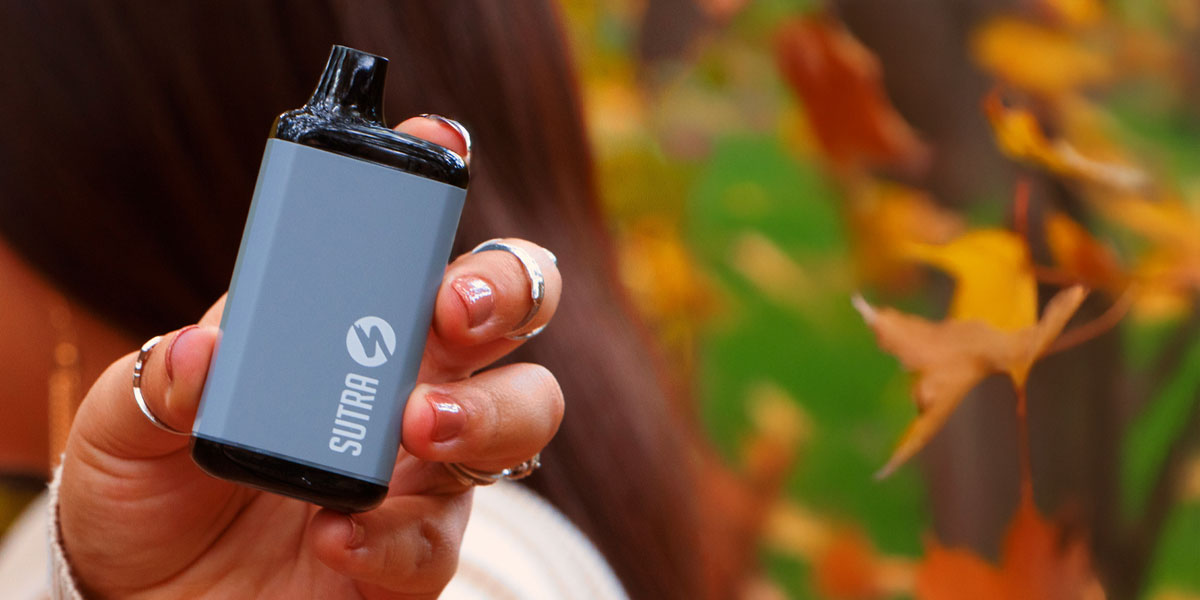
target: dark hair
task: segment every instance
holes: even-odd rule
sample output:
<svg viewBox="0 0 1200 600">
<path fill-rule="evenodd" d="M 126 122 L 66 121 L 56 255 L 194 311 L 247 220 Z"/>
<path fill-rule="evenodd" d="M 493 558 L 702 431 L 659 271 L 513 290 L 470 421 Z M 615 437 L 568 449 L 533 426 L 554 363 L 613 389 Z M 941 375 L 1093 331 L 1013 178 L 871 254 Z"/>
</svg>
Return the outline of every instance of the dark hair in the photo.
<svg viewBox="0 0 1200 600">
<path fill-rule="evenodd" d="M 458 236 L 459 251 L 498 235 L 531 238 L 556 252 L 568 288 L 558 316 L 546 333 L 517 351 L 511 359 L 543 363 L 558 376 L 569 404 L 561 430 L 544 455 L 544 467 L 528 482 L 592 538 L 634 598 L 695 598 L 703 595 L 694 463 L 680 419 L 673 415 L 652 365 L 655 360 L 617 285 L 612 253 L 598 208 L 573 72 L 554 8 L 544 1 L 278 2 L 225 1 L 132 3 L 91 0 L 71 3 L 0 3 L 0 38 L 3 42 L 0 151 L 0 235 L 60 289 L 140 337 L 192 323 L 228 284 L 268 127 L 276 114 L 300 105 L 311 91 L 331 45 L 338 42 L 390 58 L 386 107 L 392 116 L 436 112 L 462 120 L 474 135 L 472 187 Z"/>
</svg>

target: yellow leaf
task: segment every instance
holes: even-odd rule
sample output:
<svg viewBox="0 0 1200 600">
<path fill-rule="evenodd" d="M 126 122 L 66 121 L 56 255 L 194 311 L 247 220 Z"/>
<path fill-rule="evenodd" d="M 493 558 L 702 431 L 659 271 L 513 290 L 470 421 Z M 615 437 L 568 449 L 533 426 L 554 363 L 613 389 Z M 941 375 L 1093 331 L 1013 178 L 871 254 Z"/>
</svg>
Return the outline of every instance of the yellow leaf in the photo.
<svg viewBox="0 0 1200 600">
<path fill-rule="evenodd" d="M 1013 331 L 1033 324 L 1037 317 L 1036 283 L 1025 242 L 1017 234 L 1003 230 L 980 230 L 970 232 L 945 245 L 911 244 L 908 249 L 909 256 L 939 268 L 955 278 L 956 284 L 949 317 L 956 320 L 977 320 L 1003 331 Z"/>
<path fill-rule="evenodd" d="M 1132 166 L 1116 162 L 1098 160 L 1084 155 L 1073 145 L 1062 139 L 1049 139 L 1033 114 L 1027 110 L 1006 106 L 998 93 L 993 91 L 985 100 L 984 109 L 991 125 L 997 143 L 1002 152 L 1015 159 L 1044 168 L 1054 173 L 1123 190 L 1135 190 L 1147 184 L 1148 178 L 1142 170 Z"/>
<path fill-rule="evenodd" d="M 1051 97 L 1067 95 L 1087 86 L 1107 81 L 1111 75 L 1108 57 L 1083 46 L 1077 38 L 1069 34 L 1036 24 L 1009 17 L 997 17 L 987 21 L 973 32 L 971 43 L 971 52 L 977 63 L 984 69 L 1012 86 L 1038 94 Z"/>
<path fill-rule="evenodd" d="M 813 560 L 830 544 L 833 538 L 832 527 L 822 517 L 806 507 L 789 500 L 779 502 L 768 511 L 763 528 L 764 542 L 769 548 L 808 560 Z"/>
<path fill-rule="evenodd" d="M 849 201 L 849 214 L 848 223 L 854 239 L 853 249 L 858 273 L 863 281 L 888 289 L 902 289 L 913 283 L 918 273 L 907 254 L 908 249 L 915 243 L 943 244 L 960 235 L 963 229 L 962 219 L 955 213 L 938 207 L 928 195 L 918 190 L 898 184 L 870 181 L 854 186 Z"/>
<path fill-rule="evenodd" d="M 1095 204 L 1106 218 L 1144 236 L 1150 243 L 1132 268 L 1130 279 L 1138 285 L 1139 292 L 1133 308 L 1139 316 L 1154 318 L 1177 316 L 1187 309 L 1191 302 L 1191 298 L 1200 288 L 1200 217 L 1179 200 L 1148 201 L 1137 197 L 1120 197 Z"/>
<path fill-rule="evenodd" d="M 891 458 L 877 474 L 878 478 L 886 477 L 923 447 L 943 425 L 971 389 L 987 376 L 994 374 L 1006 374 L 1017 388 L 1023 388 L 1033 363 L 1043 355 L 1085 298 L 1088 291 L 1080 285 L 1059 292 L 1048 304 L 1039 322 L 1013 331 L 1003 331 L 983 321 L 952 319 L 934 322 L 887 308 L 874 308 L 859 296 L 854 299 L 855 306 L 875 333 L 881 348 L 897 357 L 906 368 L 914 373 L 913 396 L 920 414 L 902 436 Z"/>
</svg>

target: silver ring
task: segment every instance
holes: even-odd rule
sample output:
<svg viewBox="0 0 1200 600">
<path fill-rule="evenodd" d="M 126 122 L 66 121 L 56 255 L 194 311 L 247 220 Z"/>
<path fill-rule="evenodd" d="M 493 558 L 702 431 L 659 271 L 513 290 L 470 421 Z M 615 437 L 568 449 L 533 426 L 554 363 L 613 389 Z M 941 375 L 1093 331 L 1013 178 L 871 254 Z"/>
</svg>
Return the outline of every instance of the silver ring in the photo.
<svg viewBox="0 0 1200 600">
<path fill-rule="evenodd" d="M 530 283 L 531 307 L 523 319 L 513 328 L 512 333 L 506 336 L 510 339 L 519 340 L 529 339 L 544 330 L 545 324 L 526 333 L 517 333 L 534 319 L 541 307 L 545 294 L 545 279 L 540 267 L 535 259 L 523 248 L 504 242 L 499 239 L 485 241 L 469 253 L 474 254 L 486 251 L 495 250 L 506 251 L 514 256 L 522 263 Z"/>
<path fill-rule="evenodd" d="M 547 324 L 544 324 L 524 334 L 516 334 L 505 336 L 509 339 L 519 341 L 530 339 L 540 334 L 546 328 Z"/>
<path fill-rule="evenodd" d="M 132 382 L 134 399 L 141 411 L 151 423 L 163 430 L 179 435 L 188 435 L 188 433 L 177 430 L 164 422 L 153 414 L 145 400 L 140 386 L 144 367 L 150 352 L 161 340 L 163 336 L 155 336 L 143 344 L 134 364 Z"/>
<path fill-rule="evenodd" d="M 540 453 L 528 460 L 516 466 L 502 470 L 498 473 L 491 473 L 471 468 L 458 463 L 444 463 L 445 467 L 458 482 L 467 487 L 478 485 L 483 486 L 490 485 L 504 479 L 517 480 L 527 477 L 535 470 L 541 466 Z"/>
</svg>

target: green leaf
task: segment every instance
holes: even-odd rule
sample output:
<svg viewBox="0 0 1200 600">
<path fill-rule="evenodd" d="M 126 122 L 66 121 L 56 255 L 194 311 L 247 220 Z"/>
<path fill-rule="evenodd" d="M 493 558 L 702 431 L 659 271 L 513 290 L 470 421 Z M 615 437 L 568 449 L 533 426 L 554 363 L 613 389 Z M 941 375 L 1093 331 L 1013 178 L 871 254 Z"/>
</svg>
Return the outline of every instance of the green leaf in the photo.
<svg viewBox="0 0 1200 600">
<path fill-rule="evenodd" d="M 1200 393 L 1200 337 L 1186 349 L 1178 369 L 1165 384 L 1162 390 L 1132 423 L 1123 441 L 1121 478 L 1122 484 L 1123 505 L 1128 514 L 1138 514 L 1142 511 L 1159 469 L 1168 454 L 1171 445 L 1179 436 L 1186 423 L 1187 416 Z"/>
</svg>

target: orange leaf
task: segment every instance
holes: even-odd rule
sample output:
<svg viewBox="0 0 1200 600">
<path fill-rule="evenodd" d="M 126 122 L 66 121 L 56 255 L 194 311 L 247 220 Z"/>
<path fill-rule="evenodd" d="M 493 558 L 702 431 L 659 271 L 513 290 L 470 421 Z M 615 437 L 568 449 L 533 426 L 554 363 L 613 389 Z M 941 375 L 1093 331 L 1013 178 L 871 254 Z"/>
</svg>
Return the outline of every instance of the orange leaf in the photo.
<svg viewBox="0 0 1200 600">
<path fill-rule="evenodd" d="M 1048 246 L 1056 264 L 1074 279 L 1092 287 L 1105 289 L 1113 293 L 1120 293 L 1126 285 L 1126 278 L 1113 250 L 1097 240 L 1082 226 L 1070 218 L 1060 213 L 1054 212 L 1045 219 L 1045 233 Z"/>
<path fill-rule="evenodd" d="M 990 374 L 1006 374 L 1016 387 L 1023 388 L 1033 363 L 1043 355 L 1085 298 L 1087 291 L 1080 285 L 1059 292 L 1048 304 L 1040 321 L 1033 325 L 1012 331 L 1003 331 L 992 325 L 978 320 L 950 320 L 934 322 L 887 308 L 874 308 L 859 296 L 854 298 L 855 305 L 874 332 L 881 348 L 897 357 L 907 369 L 916 373 L 912 392 L 920 414 L 902 436 L 891 458 L 877 474 L 878 478 L 886 477 L 923 447 L 943 425 L 970 389 Z"/>
<path fill-rule="evenodd" d="M 786 81 L 803 101 L 810 125 L 825 153 L 838 165 L 883 164 L 916 169 L 926 162 L 927 150 L 916 134 L 891 105 L 881 84 L 881 71 L 877 58 L 836 21 L 828 16 L 813 16 L 794 20 L 781 26 L 776 43 L 777 62 Z"/>
<path fill-rule="evenodd" d="M 830 543 L 818 557 L 813 566 L 815 585 L 821 597 L 840 600 L 868 599 L 881 597 L 883 593 L 876 581 L 877 562 L 876 551 L 868 538 L 858 529 L 843 529 L 835 532 Z"/>
<path fill-rule="evenodd" d="M 948 549 L 935 544 L 927 552 L 925 557 L 919 565 L 916 573 L 915 596 L 918 600 L 1013 600 L 1006 593 L 1006 587 L 1002 575 L 996 568 L 969 551 L 958 549 Z"/>
<path fill-rule="evenodd" d="M 819 596 L 831 600 L 865 600 L 891 598 L 899 594 L 911 595 L 914 581 L 914 562 L 907 558 L 890 556 L 879 553 L 865 533 L 858 527 L 851 525 L 828 526 L 826 538 L 813 560 L 812 565 L 814 583 Z"/>
<path fill-rule="evenodd" d="M 1061 529 L 1041 516 L 1029 498 L 1024 497 L 1007 531 L 1000 567 L 991 565 L 966 550 L 945 548 L 933 543 L 918 568 L 916 576 L 916 599 L 921 600 L 936 600 L 965 598 L 980 600 L 1019 598 L 1027 600 L 1102 600 L 1106 595 L 1092 571 L 1086 544 L 1080 539 L 1067 537 Z"/>
<path fill-rule="evenodd" d="M 1089 27 L 1098 24 L 1104 16 L 1104 8 L 1098 0 L 1041 0 L 1040 6 L 1051 18 L 1065 25 L 1073 27 Z"/>
</svg>

